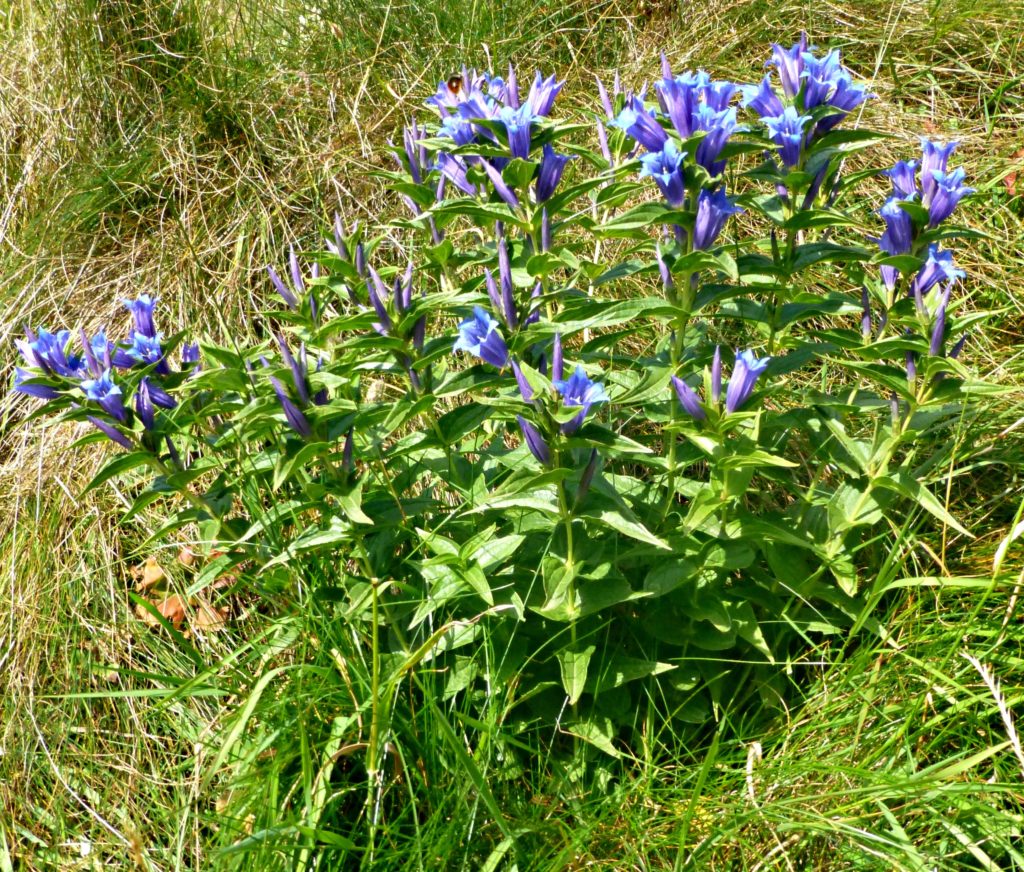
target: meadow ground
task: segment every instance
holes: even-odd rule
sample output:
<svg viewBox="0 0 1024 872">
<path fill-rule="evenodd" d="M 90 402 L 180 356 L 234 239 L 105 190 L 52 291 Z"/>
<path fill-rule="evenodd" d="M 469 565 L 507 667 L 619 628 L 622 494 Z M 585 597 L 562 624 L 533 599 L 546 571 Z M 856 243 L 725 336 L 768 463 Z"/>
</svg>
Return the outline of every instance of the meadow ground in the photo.
<svg viewBox="0 0 1024 872">
<path fill-rule="evenodd" d="M 381 224 L 400 209 L 371 173 L 389 164 L 382 145 L 438 82 L 460 63 L 537 66 L 566 78 L 564 101 L 592 105 L 594 74 L 639 82 L 653 77 L 662 48 L 679 68 L 701 66 L 723 77 L 751 78 L 773 40 L 790 43 L 802 27 L 820 44 L 835 45 L 878 94 L 862 121 L 893 136 L 875 157 L 881 165 L 911 152 L 921 134 L 955 139 L 977 194 L 965 207 L 965 223 L 988 234 L 960 254 L 973 307 L 998 313 L 968 347 L 967 362 L 1007 388 L 964 436 L 942 497 L 975 537 L 969 541 L 940 530 L 901 569 L 908 582 L 880 595 L 874 609 L 892 633 L 888 644 L 865 632 L 854 644 L 823 647 L 806 697 L 746 740 L 640 762 L 600 789 L 579 790 L 545 758 L 491 791 L 515 840 L 503 837 L 462 772 L 432 785 L 412 827 L 380 832 L 376 868 L 693 869 L 1024 869 L 1024 749 L 1014 726 L 1024 708 L 1024 636 L 1019 599 L 1024 539 L 1009 543 L 997 572 L 992 562 L 1024 511 L 1024 5 L 1018 0 L 796 2 L 615 0 L 482 4 L 148 0 L 10 0 L 0 11 L 0 367 L 6 384 L 14 361 L 12 342 L 24 323 L 95 327 L 121 315 L 121 298 L 158 292 L 171 322 L 219 335 L 248 336 L 270 291 L 263 267 L 281 261 L 288 242 L 310 241 L 338 209 L 349 219 Z M 303 834 L 292 818 L 233 854 L 223 810 L 290 802 L 252 783 L 232 786 L 248 798 L 235 802 L 209 770 L 211 739 L 240 704 L 229 674 L 173 695 L 151 677 L 189 674 L 186 652 L 135 620 L 126 592 L 146 522 L 127 532 L 117 521 L 129 497 L 112 486 L 82 495 L 101 458 L 99 450 L 67 451 L 78 432 L 25 418 L 29 404 L 5 397 L 0 408 L 0 869 L 292 868 L 296 855 L 274 852 L 274 836 Z M 211 638 L 212 656 L 243 662 L 258 626 L 250 624 Z M 323 869 L 347 849 L 326 840 L 313 853 Z M 279 700 L 279 718 L 315 699 Z"/>
</svg>

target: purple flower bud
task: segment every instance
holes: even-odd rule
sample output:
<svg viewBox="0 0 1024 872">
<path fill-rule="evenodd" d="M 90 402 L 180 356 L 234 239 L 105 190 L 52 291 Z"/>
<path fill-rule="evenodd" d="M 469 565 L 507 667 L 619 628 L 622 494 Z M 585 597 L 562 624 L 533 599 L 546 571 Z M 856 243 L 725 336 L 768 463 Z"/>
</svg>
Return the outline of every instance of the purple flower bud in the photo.
<svg viewBox="0 0 1024 872">
<path fill-rule="evenodd" d="M 612 162 L 612 158 L 604 125 L 603 125 L 600 120 L 596 123 L 599 146 L 603 157 L 609 164 Z"/>
<path fill-rule="evenodd" d="M 557 154 L 550 144 L 545 144 L 543 148 L 543 158 L 540 165 L 535 190 L 537 203 L 543 203 L 551 197 L 560 181 L 567 163 L 570 159 L 570 156 Z"/>
<path fill-rule="evenodd" d="M 538 322 L 540 317 L 540 305 L 535 305 L 532 309 L 524 322 L 526 326 L 533 324 Z M 542 283 L 537 280 L 530 296 L 531 306 L 541 296 L 542 290 Z"/>
<path fill-rule="evenodd" d="M 565 82 L 557 82 L 554 75 L 544 78 L 538 71 L 525 102 L 530 108 L 533 115 L 546 117 L 550 114 L 555 99 Z"/>
<path fill-rule="evenodd" d="M 678 377 L 672 376 L 671 378 L 678 400 L 685 411 L 693 418 L 698 421 L 705 420 L 706 414 L 701 403 L 698 395 L 687 383 Z"/>
<path fill-rule="evenodd" d="M 386 309 L 384 302 L 387 291 L 379 275 L 371 265 L 368 269 L 371 278 L 367 283 L 368 295 L 372 306 L 380 322 L 375 326 L 382 335 L 390 333 L 393 327 L 393 323 Z"/>
<path fill-rule="evenodd" d="M 293 286 L 301 293 L 305 291 L 305 286 L 297 256 L 293 245 L 289 247 L 289 263 Z"/>
<path fill-rule="evenodd" d="M 271 376 L 270 380 L 285 416 L 286 421 L 291 428 L 306 439 L 313 434 L 308 420 L 299 408 L 289 397 L 282 383 L 275 377 Z"/>
<path fill-rule="evenodd" d="M 520 204 L 518 199 L 515 194 L 508 186 L 505 182 L 500 172 L 494 167 L 490 161 L 482 159 L 481 164 L 493 185 L 496 192 L 505 203 L 514 208 L 518 208 Z"/>
<path fill-rule="evenodd" d="M 916 366 L 916 353 L 909 351 L 905 354 L 907 380 L 911 385 L 915 382 L 917 373 Z"/>
<path fill-rule="evenodd" d="M 862 336 L 866 341 L 870 338 L 872 331 L 872 327 L 870 303 L 867 287 L 862 287 L 861 291 L 862 313 L 861 323 L 862 331 Z"/>
<path fill-rule="evenodd" d="M 511 268 L 506 240 L 502 237 L 498 240 L 497 249 L 501 298 L 502 306 L 497 310 L 504 312 L 506 322 L 513 331 L 518 325 Z"/>
<path fill-rule="evenodd" d="M 656 255 L 663 286 L 667 292 L 671 293 L 674 289 L 674 282 L 670 271 L 667 264 L 662 256 L 660 245 L 656 250 Z"/>
<path fill-rule="evenodd" d="M 788 50 L 777 44 L 771 44 L 772 57 L 767 65 L 777 67 L 785 96 L 790 99 L 794 99 L 800 90 L 801 78 L 804 68 L 804 54 L 808 48 L 806 33 L 802 33 L 799 41 Z"/>
<path fill-rule="evenodd" d="M 293 382 L 300 399 L 302 406 L 308 405 L 311 401 L 306 380 L 306 368 L 303 360 L 302 364 L 294 358 L 282 334 L 278 333 L 276 337 L 283 357 L 291 372 Z M 304 358 L 304 347 L 300 355 Z"/>
<path fill-rule="evenodd" d="M 117 444 L 126 449 L 131 450 L 135 447 L 131 440 L 114 427 L 106 422 L 93 416 L 87 416 L 87 420 L 103 432 L 106 436 Z"/>
<path fill-rule="evenodd" d="M 541 234 L 541 248 L 543 252 L 549 252 L 551 249 L 551 223 L 550 216 L 546 207 L 542 211 Z"/>
<path fill-rule="evenodd" d="M 533 390 L 517 362 L 514 359 L 511 364 L 516 381 L 521 395 L 524 401 L 531 403 L 534 397 Z"/>
<path fill-rule="evenodd" d="M 576 505 L 580 504 L 585 498 L 588 493 L 597 468 L 599 455 L 596 448 L 592 450 L 588 463 L 583 472 L 577 492 L 576 497 Z"/>
<path fill-rule="evenodd" d="M 613 105 L 607 90 L 599 77 L 595 75 L 595 78 L 599 94 L 600 101 L 608 120 L 614 119 L 614 112 Z"/>
<path fill-rule="evenodd" d="M 698 198 L 693 245 L 695 249 L 702 250 L 709 248 L 716 240 L 720 234 L 729 216 L 741 213 L 745 210 L 736 206 L 726 195 L 724 188 L 719 187 L 713 194 L 703 189 Z"/>
<path fill-rule="evenodd" d="M 347 472 L 351 472 L 353 468 L 353 453 L 354 449 L 353 438 L 353 429 L 351 428 L 347 431 L 343 447 L 342 463 L 343 469 Z"/>
<path fill-rule="evenodd" d="M 513 108 L 520 108 L 520 102 L 517 77 L 512 64 L 510 63 L 508 69 L 508 74 L 505 86 L 505 99 L 507 104 Z"/>
<path fill-rule="evenodd" d="M 340 258 L 346 261 L 350 260 L 350 254 L 344 238 L 344 230 L 340 215 L 335 213 L 333 230 L 334 240 L 333 251 L 329 243 L 327 248 Z"/>
<path fill-rule="evenodd" d="M 713 357 L 711 373 L 711 391 L 713 403 L 717 406 L 720 402 L 722 386 L 722 368 L 720 346 L 716 346 Z"/>
<path fill-rule="evenodd" d="M 142 294 L 135 300 L 125 300 L 124 304 L 132 314 L 135 332 L 147 337 L 153 338 L 157 336 L 153 315 L 156 302 L 159 298 L 153 298 L 146 294 Z"/>
<path fill-rule="evenodd" d="M 934 143 L 927 139 L 922 139 L 922 158 L 920 172 L 922 195 L 922 202 L 926 207 L 930 206 L 936 187 L 936 181 L 933 171 L 947 172 L 948 160 L 959 144 L 955 142 L 944 144 Z"/>
<path fill-rule="evenodd" d="M 25 383 L 37 376 L 17 366 L 15 370 L 13 391 L 33 397 L 46 400 L 58 398 L 61 394 L 58 390 L 47 385 L 31 384 Z"/>
<path fill-rule="evenodd" d="M 749 398 L 759 377 L 763 373 L 771 359 L 770 357 L 758 359 L 748 350 L 737 352 L 732 373 L 729 380 L 726 396 L 726 412 L 732 413 L 741 407 Z"/>
<path fill-rule="evenodd" d="M 553 340 L 552 361 L 552 380 L 563 380 L 564 374 L 563 349 L 560 334 L 556 333 Z"/>
<path fill-rule="evenodd" d="M 145 377 L 140 383 L 136 395 L 136 412 L 143 425 L 146 430 L 150 430 L 154 429 L 155 423 L 155 411 L 149 391 L 148 381 Z"/>
<path fill-rule="evenodd" d="M 361 278 L 366 276 L 366 264 L 365 251 L 362 242 L 356 244 L 355 261 L 354 265 L 357 273 Z"/>
<path fill-rule="evenodd" d="M 529 449 L 533 455 L 541 465 L 548 466 L 551 461 L 551 455 L 549 447 L 538 430 L 521 415 L 517 415 L 517 420 L 525 441 Z"/>
</svg>

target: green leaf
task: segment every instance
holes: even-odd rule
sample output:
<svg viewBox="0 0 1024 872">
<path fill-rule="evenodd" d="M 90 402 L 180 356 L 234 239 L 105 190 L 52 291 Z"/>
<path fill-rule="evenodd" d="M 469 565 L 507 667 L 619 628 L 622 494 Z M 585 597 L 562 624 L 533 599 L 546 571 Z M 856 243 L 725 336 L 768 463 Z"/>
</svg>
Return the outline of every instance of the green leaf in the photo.
<svg viewBox="0 0 1024 872">
<path fill-rule="evenodd" d="M 610 718 L 593 715 L 586 719 L 573 722 L 566 727 L 567 732 L 594 746 L 603 752 L 615 758 L 622 758 L 622 753 L 616 749 L 613 743 L 616 733 L 614 725 Z"/>
<path fill-rule="evenodd" d="M 944 524 L 971 538 L 975 538 L 973 534 L 961 525 L 943 506 L 930 491 L 919 482 L 907 470 L 900 470 L 888 476 L 880 476 L 873 480 L 873 485 L 891 490 L 912 501 Z"/>
<path fill-rule="evenodd" d="M 585 688 L 590 660 L 596 649 L 595 644 L 584 646 L 578 646 L 574 649 L 570 648 L 564 648 L 556 653 L 556 657 L 559 663 L 563 687 L 568 697 L 569 704 L 573 706 L 577 703 Z"/>
<path fill-rule="evenodd" d="M 592 670 L 585 690 L 594 694 L 613 689 L 642 678 L 660 674 L 677 669 L 676 665 L 650 660 L 640 659 L 617 653 L 613 654 L 601 662 L 599 671 L 595 674 Z"/>
</svg>

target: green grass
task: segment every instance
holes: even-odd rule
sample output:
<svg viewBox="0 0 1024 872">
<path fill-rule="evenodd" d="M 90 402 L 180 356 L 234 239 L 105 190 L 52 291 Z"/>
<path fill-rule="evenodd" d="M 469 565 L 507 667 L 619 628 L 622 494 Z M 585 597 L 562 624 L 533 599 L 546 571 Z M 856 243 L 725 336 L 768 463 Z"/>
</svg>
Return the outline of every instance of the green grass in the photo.
<svg viewBox="0 0 1024 872">
<path fill-rule="evenodd" d="M 998 312 L 990 329 L 970 344 L 969 362 L 1008 388 L 953 439 L 935 473 L 936 489 L 976 539 L 931 532 L 879 587 L 875 613 L 892 635 L 825 640 L 793 671 L 806 696 L 771 716 L 739 723 L 722 713 L 730 738 L 687 749 L 669 736 L 652 734 L 646 756 L 585 782 L 551 756 L 506 754 L 499 739 L 502 703 L 496 694 L 489 723 L 469 724 L 441 698 L 445 680 L 424 664 L 413 673 L 441 708 L 409 709 L 412 688 L 397 688 L 392 714 L 411 741 L 394 747 L 374 823 L 365 819 L 359 750 L 348 746 L 349 727 L 364 716 L 370 671 L 358 644 L 321 612 L 248 605 L 227 631 L 182 642 L 140 626 L 127 593 L 138 546 L 159 518 L 118 526 L 128 496 L 111 487 L 81 495 L 100 458 L 95 450 L 68 451 L 75 432 L 23 420 L 28 406 L 4 399 L 0 420 L 0 869 L 180 868 L 352 868 L 374 829 L 374 869 L 617 869 L 1024 869 L 1024 760 L 1012 726 L 1024 705 L 1024 642 L 1019 601 L 1024 541 L 1013 543 L 995 579 L 991 559 L 1024 502 L 1021 411 L 1024 379 L 1024 197 L 1010 195 L 1003 180 L 1017 166 L 1024 191 L 1024 7 L 1018 0 L 909 3 L 711 2 L 700 8 L 663 2 L 440 4 L 126 2 L 12 0 L 0 15 L 0 367 L 6 379 L 13 361 L 10 341 L 23 324 L 63 318 L 93 328 L 120 311 L 119 300 L 142 290 L 159 292 L 177 324 L 248 335 L 269 291 L 262 270 L 293 240 L 309 244 L 337 209 L 348 218 L 380 223 L 401 209 L 369 173 L 388 164 L 382 145 L 441 78 L 463 60 L 536 65 L 564 73 L 569 104 L 593 101 L 592 75 L 620 68 L 627 83 L 651 79 L 662 47 L 675 64 L 749 78 L 773 39 L 789 40 L 802 25 L 821 43 L 836 44 L 879 95 L 862 120 L 894 134 L 876 160 L 907 154 L 920 133 L 955 136 L 979 195 L 968 207 L 967 222 L 990 236 L 961 250 L 972 306 Z M 946 578 L 883 591 L 898 577 Z"/>
</svg>

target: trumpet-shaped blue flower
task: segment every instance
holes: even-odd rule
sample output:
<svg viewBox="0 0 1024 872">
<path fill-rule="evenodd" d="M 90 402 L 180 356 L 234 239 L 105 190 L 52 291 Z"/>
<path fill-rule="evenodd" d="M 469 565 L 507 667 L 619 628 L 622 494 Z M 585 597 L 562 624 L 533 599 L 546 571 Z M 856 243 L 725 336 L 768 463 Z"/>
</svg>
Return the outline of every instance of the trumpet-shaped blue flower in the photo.
<svg viewBox="0 0 1024 872">
<path fill-rule="evenodd" d="M 659 152 L 664 148 L 668 140 L 668 135 L 653 113 L 644 108 L 642 99 L 635 96 L 629 100 L 624 108 L 610 125 L 621 129 L 651 152 Z"/>
<path fill-rule="evenodd" d="M 928 205 L 930 226 L 935 227 L 951 215 L 963 197 L 974 192 L 973 188 L 962 185 L 966 173 L 961 167 L 950 173 L 939 170 L 932 170 L 932 176 L 934 184 L 930 201 Z"/>
<path fill-rule="evenodd" d="M 562 424 L 561 431 L 566 434 L 572 434 L 579 428 L 593 404 L 610 401 L 602 384 L 595 382 L 589 378 L 581 366 L 577 366 L 569 379 L 554 379 L 552 383 L 557 392 L 561 395 L 563 406 L 568 407 L 581 407 L 580 413 L 570 421 Z"/>
<path fill-rule="evenodd" d="M 663 150 L 649 153 L 641 157 L 641 165 L 640 177 L 650 176 L 654 180 L 672 208 L 679 208 L 684 203 L 685 187 L 682 166 L 685 153 L 678 150 L 673 140 L 665 139 Z"/>
<path fill-rule="evenodd" d="M 935 170 L 945 174 L 948 170 L 948 160 L 957 147 L 958 143 L 954 142 L 943 144 L 933 142 L 927 139 L 922 139 L 922 157 L 920 173 L 923 206 L 929 206 L 935 192 L 937 184 L 934 174 Z"/>
<path fill-rule="evenodd" d="M 772 86 L 769 76 L 765 76 L 759 85 L 740 85 L 741 96 L 741 105 L 745 108 L 751 108 L 761 117 L 775 117 L 783 114 L 785 107 Z"/>
<path fill-rule="evenodd" d="M 707 104 L 703 104 L 697 108 L 694 119 L 695 130 L 707 132 L 696 148 L 695 161 L 707 170 L 711 176 L 717 176 L 724 170 L 726 161 L 717 159 L 732 133 L 737 129 L 736 112 L 735 108 L 727 108 L 717 111 Z"/>
<path fill-rule="evenodd" d="M 26 383 L 39 376 L 20 367 L 15 367 L 13 391 L 37 398 L 47 400 L 56 398 L 60 396 L 60 392 L 56 389 L 47 385 Z"/>
<path fill-rule="evenodd" d="M 502 107 L 498 114 L 498 120 L 504 125 L 507 134 L 509 149 L 512 157 L 525 159 L 529 157 L 531 142 L 531 127 L 537 118 L 532 109 L 531 104 L 527 102 L 517 109 L 508 106 Z"/>
<path fill-rule="evenodd" d="M 540 432 L 521 415 L 517 415 L 517 421 L 529 449 L 536 459 L 544 466 L 548 466 L 551 461 L 550 449 Z"/>
<path fill-rule="evenodd" d="M 125 348 L 117 348 L 111 356 L 113 364 L 118 367 L 125 368 L 154 365 L 154 370 L 157 374 L 166 375 L 170 373 L 170 369 L 163 352 L 159 336 L 150 336 L 137 332 L 133 332 L 130 338 L 130 345 Z"/>
<path fill-rule="evenodd" d="M 768 130 L 771 141 L 779 146 L 779 154 L 784 164 L 788 167 L 794 167 L 799 163 L 806 138 L 805 128 L 813 119 L 807 115 L 799 115 L 793 106 L 787 106 L 779 116 L 762 118 Z"/>
<path fill-rule="evenodd" d="M 693 418 L 698 421 L 705 420 L 707 416 L 699 397 L 697 393 L 684 381 L 673 375 L 671 379 L 679 402 L 685 411 Z"/>
<path fill-rule="evenodd" d="M 47 373 L 69 378 L 81 378 L 86 374 L 82 359 L 76 356 L 67 354 L 67 348 L 70 338 L 70 331 L 61 330 L 54 334 L 40 327 L 36 335 L 26 328 L 26 340 L 15 340 L 15 344 L 26 364 Z"/>
<path fill-rule="evenodd" d="M 473 316 L 459 324 L 459 335 L 452 351 L 465 351 L 478 357 L 500 369 L 504 368 L 508 362 L 508 349 L 499 329 L 498 322 L 485 310 L 478 306 L 473 309 Z"/>
<path fill-rule="evenodd" d="M 719 236 L 729 216 L 742 213 L 743 209 L 736 206 L 726 195 L 724 188 L 718 188 L 712 193 L 706 190 L 701 190 L 698 200 L 693 243 L 694 248 L 700 250 L 709 248 Z"/>
<path fill-rule="evenodd" d="M 909 200 L 919 195 L 916 179 L 917 161 L 898 161 L 893 167 L 885 172 L 892 182 L 893 186 L 893 196 L 900 199 Z"/>
<path fill-rule="evenodd" d="M 817 58 L 813 53 L 805 51 L 801 54 L 803 68 L 799 74 L 803 82 L 803 92 L 802 103 L 804 110 L 808 111 L 828 102 L 839 80 L 845 77 L 838 50 L 832 50 L 822 58 Z"/>
<path fill-rule="evenodd" d="M 757 359 L 751 350 L 737 352 L 733 370 L 728 383 L 725 406 L 728 413 L 734 412 L 747 402 L 751 395 L 758 379 L 770 362 L 771 357 Z"/>
<path fill-rule="evenodd" d="M 929 246 L 927 259 L 911 283 L 910 293 L 918 300 L 924 297 L 936 284 L 950 282 L 956 279 L 962 278 L 967 274 L 954 265 L 952 252 L 948 250 L 940 251 L 937 242 Z"/>
<path fill-rule="evenodd" d="M 113 381 L 111 370 L 107 369 L 96 378 L 82 381 L 81 388 L 88 399 L 94 401 L 109 415 L 119 421 L 123 422 L 127 419 L 127 414 L 123 404 L 122 391 Z"/>
<path fill-rule="evenodd" d="M 794 99 L 800 90 L 801 78 L 804 68 L 804 54 L 808 48 L 806 33 L 801 33 L 800 39 L 788 51 L 779 44 L 771 44 L 772 56 L 765 66 L 776 66 L 785 96 L 790 99 Z"/>
<path fill-rule="evenodd" d="M 142 294 L 135 300 L 125 300 L 124 305 L 132 314 L 135 332 L 150 338 L 155 338 L 157 334 L 153 317 L 155 305 L 159 298 L 154 298 L 147 294 Z"/>
<path fill-rule="evenodd" d="M 524 105 L 529 105 L 531 113 L 535 116 L 549 117 L 555 101 L 565 82 L 558 82 L 553 74 L 545 79 L 538 70 L 529 91 Z"/>
<path fill-rule="evenodd" d="M 566 165 L 570 159 L 570 156 L 558 154 L 550 144 L 545 144 L 543 148 L 543 157 L 538 172 L 535 189 L 537 203 L 543 203 L 552 196 L 560 181 Z"/>
</svg>

